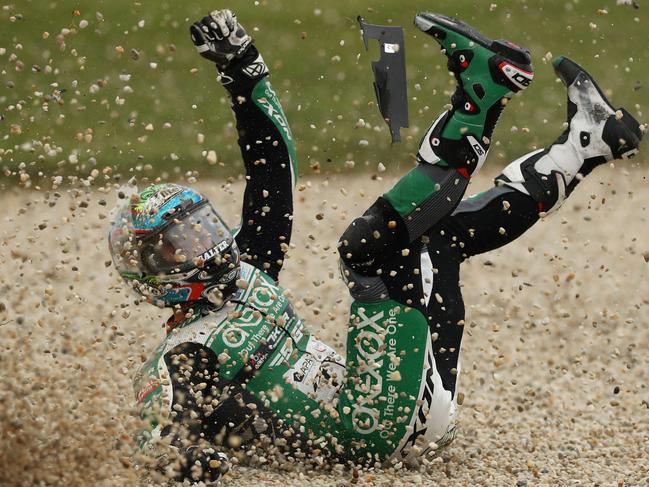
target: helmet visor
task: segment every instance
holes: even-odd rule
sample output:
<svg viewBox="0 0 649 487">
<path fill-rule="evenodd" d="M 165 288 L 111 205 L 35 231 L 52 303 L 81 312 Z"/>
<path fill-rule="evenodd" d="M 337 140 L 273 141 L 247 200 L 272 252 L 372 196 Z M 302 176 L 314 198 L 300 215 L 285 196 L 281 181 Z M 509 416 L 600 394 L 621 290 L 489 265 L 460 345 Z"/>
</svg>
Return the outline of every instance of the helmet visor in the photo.
<svg viewBox="0 0 649 487">
<path fill-rule="evenodd" d="M 194 210 L 180 215 L 160 231 L 143 239 L 140 251 L 140 259 L 145 272 L 152 275 L 177 273 L 198 267 L 202 267 L 208 259 L 214 258 L 217 262 L 221 259 L 226 260 L 224 255 L 228 252 L 234 240 L 228 228 L 210 204 L 203 204 Z"/>
</svg>

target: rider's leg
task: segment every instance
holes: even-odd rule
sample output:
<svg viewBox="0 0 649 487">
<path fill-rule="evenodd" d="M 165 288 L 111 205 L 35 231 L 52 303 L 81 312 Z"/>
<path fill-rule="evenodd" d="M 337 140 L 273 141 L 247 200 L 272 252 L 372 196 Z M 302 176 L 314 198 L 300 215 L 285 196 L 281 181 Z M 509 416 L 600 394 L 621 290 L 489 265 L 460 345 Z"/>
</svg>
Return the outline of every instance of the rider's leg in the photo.
<svg viewBox="0 0 649 487">
<path fill-rule="evenodd" d="M 452 98 L 452 109 L 442 114 L 433 124 L 423 138 L 418 156 L 419 164 L 373 204 L 362 217 L 355 219 L 342 236 L 340 243 L 340 255 L 347 265 L 364 275 L 375 275 L 385 258 L 405 248 L 453 210 L 465 192 L 469 177 L 477 171 L 486 157 L 492 132 L 507 99 L 528 85 L 532 77 L 529 52 L 508 42 L 487 39 L 466 24 L 441 15 L 425 13 L 417 16 L 415 20 L 417 27 L 435 38 L 448 58 L 448 67 L 458 80 L 458 87 Z"/>
<path fill-rule="evenodd" d="M 389 458 L 393 461 L 420 455 L 426 451 L 451 441 L 454 436 L 455 405 L 452 392 L 446 389 L 437 368 L 434 352 L 435 331 L 430 328 L 426 308 L 427 301 L 435 299 L 431 290 L 433 278 L 431 259 L 419 240 L 391 256 L 381 276 L 365 277 L 340 263 L 354 299 L 347 336 L 346 381 L 339 397 L 338 409 L 342 426 L 339 438 L 343 443 L 350 458 L 371 463 Z M 437 255 L 446 262 L 455 260 L 458 270 L 460 257 L 446 254 L 443 250 Z"/>
<path fill-rule="evenodd" d="M 429 234 L 431 241 L 438 243 L 430 248 L 444 249 L 446 244 L 455 250 L 446 249 L 444 254 L 461 259 L 495 249 L 515 240 L 534 224 L 542 215 L 557 209 L 581 179 L 600 163 L 629 156 L 636 152 L 642 135 L 638 122 L 623 109 L 616 111 L 601 93 L 592 77 L 580 67 L 566 58 L 558 58 L 554 63 L 557 73 L 564 81 L 568 89 L 568 128 L 550 147 L 524 156 L 508 165 L 496 181 L 496 186 L 487 191 L 462 201 L 452 215 L 438 224 Z M 438 371 L 445 386 L 450 390 L 454 390 L 459 361 L 462 334 L 463 310 L 458 304 L 462 300 L 456 281 L 443 281 L 445 276 L 460 280 L 452 273 L 456 266 L 451 260 L 438 258 L 432 265 L 440 271 L 435 274 L 435 291 L 441 299 L 430 301 L 428 311 L 438 335 L 434 348 Z"/>
<path fill-rule="evenodd" d="M 582 177 L 587 175 L 597 166 L 611 160 L 630 157 L 637 153 L 642 133 L 639 123 L 623 108 L 615 109 L 592 78 L 582 67 L 565 57 L 558 57 L 553 62 L 555 71 L 567 87 L 568 102 L 568 128 L 549 148 L 531 153 L 510 164 L 496 180 L 507 186 L 529 195 L 537 202 L 540 212 L 548 213 L 558 208 L 572 191 Z"/>
<path fill-rule="evenodd" d="M 463 255 L 469 256 L 489 251 L 513 241 L 536 222 L 539 215 L 546 215 L 558 209 L 580 181 L 597 166 L 611 160 L 629 157 L 637 153 L 642 133 L 639 123 L 623 108 L 616 110 L 602 93 L 595 81 L 583 68 L 567 58 L 559 57 L 554 62 L 556 72 L 566 85 L 568 93 L 568 126 L 564 133 L 549 147 L 526 155 L 509 164 L 496 179 L 496 187 L 462 202 L 451 216 L 443 222 L 442 228 L 455 237 Z"/>
<path fill-rule="evenodd" d="M 417 26 L 434 37 L 441 45 L 449 59 L 449 70 L 455 74 L 459 86 L 452 100 L 453 108 L 435 121 L 422 141 L 418 165 L 375 203 L 364 215 L 353 222 L 340 240 L 341 268 L 354 299 L 347 339 L 347 380 L 340 396 L 339 411 L 348 450 L 359 459 L 401 458 L 409 452 L 420 453 L 432 447 L 432 442 L 445 443 L 452 439 L 455 408 L 452 391 L 446 388 L 438 372 L 433 348 L 436 338 L 436 322 L 428 312 L 428 302 L 436 301 L 432 262 L 438 260 L 455 267 L 437 282 L 455 281 L 458 293 L 457 312 L 463 315 L 457 275 L 460 257 L 448 244 L 443 248 L 435 243 L 435 256 L 421 248 L 429 239 L 426 233 L 458 204 L 467 186 L 469 177 L 481 166 L 489 146 L 489 139 L 506 99 L 529 84 L 531 73 L 529 52 L 512 45 L 487 39 L 463 23 L 436 14 L 420 14 L 416 19 Z"/>
</svg>

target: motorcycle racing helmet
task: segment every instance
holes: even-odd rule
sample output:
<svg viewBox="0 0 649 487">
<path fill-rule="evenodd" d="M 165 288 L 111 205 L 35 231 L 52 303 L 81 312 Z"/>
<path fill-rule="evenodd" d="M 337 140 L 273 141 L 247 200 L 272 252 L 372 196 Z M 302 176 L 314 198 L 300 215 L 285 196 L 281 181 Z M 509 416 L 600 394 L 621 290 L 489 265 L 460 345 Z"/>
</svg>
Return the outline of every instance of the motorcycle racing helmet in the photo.
<svg viewBox="0 0 649 487">
<path fill-rule="evenodd" d="M 151 303 L 162 306 L 166 306 L 204 300 L 219 304 L 236 290 L 236 282 L 239 272 L 239 251 L 231 231 L 206 198 L 192 189 L 174 184 L 159 184 L 147 187 L 119 209 L 109 233 L 109 246 L 114 265 L 124 280 Z"/>
</svg>

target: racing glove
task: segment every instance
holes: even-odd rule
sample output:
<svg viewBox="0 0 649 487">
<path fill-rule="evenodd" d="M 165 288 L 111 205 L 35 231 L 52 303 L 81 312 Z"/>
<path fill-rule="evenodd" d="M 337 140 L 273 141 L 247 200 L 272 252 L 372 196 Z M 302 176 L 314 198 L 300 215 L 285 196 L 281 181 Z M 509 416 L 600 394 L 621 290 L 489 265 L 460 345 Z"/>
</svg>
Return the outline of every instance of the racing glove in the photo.
<svg viewBox="0 0 649 487">
<path fill-rule="evenodd" d="M 219 81 L 232 92 L 235 87 L 251 86 L 268 74 L 268 69 L 261 56 L 253 44 L 251 38 L 239 23 L 235 14 L 228 9 L 216 10 L 190 26 L 190 32 L 193 43 L 201 56 L 215 63 L 219 77 Z"/>
</svg>

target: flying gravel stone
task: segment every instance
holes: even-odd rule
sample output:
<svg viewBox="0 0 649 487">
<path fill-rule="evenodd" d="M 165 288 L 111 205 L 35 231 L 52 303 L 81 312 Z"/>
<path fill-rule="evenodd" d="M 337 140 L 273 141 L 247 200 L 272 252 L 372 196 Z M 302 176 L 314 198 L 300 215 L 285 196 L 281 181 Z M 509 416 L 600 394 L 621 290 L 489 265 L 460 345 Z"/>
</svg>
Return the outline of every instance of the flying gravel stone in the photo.
<svg viewBox="0 0 649 487">
<path fill-rule="evenodd" d="M 355 10 L 348 1 L 306 3 L 293 0 L 239 2 L 237 12 L 251 35 L 237 35 L 233 16 L 189 8 L 198 2 L 168 2 L 160 8 L 141 2 L 51 2 L 6 2 L 0 9 L 0 126 L 4 126 L 0 148 L 0 346 L 0 487 L 215 485 L 222 487 L 318 486 L 538 486 L 582 484 L 649 487 L 649 331 L 648 157 L 639 140 L 647 134 L 646 50 L 647 9 L 630 0 L 435 2 L 489 34 L 520 40 L 534 48 L 538 77 L 524 93 L 507 93 L 506 80 L 524 81 L 511 66 L 513 46 L 479 37 L 460 20 L 429 12 L 415 13 L 422 3 L 388 0 Z M 388 147 L 385 126 L 376 121 L 370 84 L 355 82 L 363 73 L 355 12 L 391 26 L 402 25 L 408 42 L 411 123 L 400 152 Z M 154 207 L 155 196 L 138 197 L 151 184 L 158 187 L 166 228 L 121 240 L 118 263 L 112 260 L 105 238 L 120 213 L 113 206 Z M 206 13 L 208 40 L 230 56 L 248 41 L 263 50 L 268 66 L 250 48 L 230 67 L 203 63 L 187 32 L 190 20 Z M 123 281 L 123 265 L 162 271 L 136 276 L 151 301 L 180 301 L 186 289 L 213 299 L 162 308 L 148 304 Z M 230 234 L 193 201 L 169 189 L 175 184 L 209 198 L 226 225 L 241 225 Z M 234 252 L 218 251 L 229 236 L 236 238 L 241 274 L 213 283 L 218 262 L 229 265 Z M 455 441 L 443 429 L 453 418 L 438 411 L 441 403 L 460 413 Z M 120 223 L 128 231 L 130 211 Z M 173 288 L 173 281 L 197 279 Z"/>
</svg>

